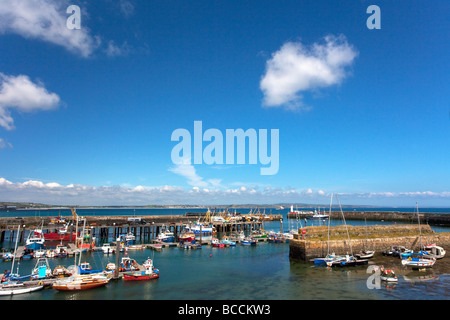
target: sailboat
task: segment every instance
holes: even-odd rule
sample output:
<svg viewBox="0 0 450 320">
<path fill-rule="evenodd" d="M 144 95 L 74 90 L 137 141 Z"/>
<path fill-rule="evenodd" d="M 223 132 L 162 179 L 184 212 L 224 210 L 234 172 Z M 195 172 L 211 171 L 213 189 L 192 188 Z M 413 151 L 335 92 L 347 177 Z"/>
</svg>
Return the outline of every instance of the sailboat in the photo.
<svg viewBox="0 0 450 320">
<path fill-rule="evenodd" d="M 419 211 L 417 201 L 416 203 L 417 213 L 419 228 L 419 232 L 420 246 L 421 250 L 418 253 L 401 254 L 402 260 L 401 262 L 403 266 L 410 267 L 414 269 L 431 268 L 435 264 L 436 260 L 435 258 L 431 258 L 427 257 L 427 253 L 421 249 L 423 248 L 422 244 L 421 229 Z"/>
<path fill-rule="evenodd" d="M 9 277 L 2 279 L 2 283 L 0 285 L 0 296 L 10 295 L 14 295 L 28 293 L 40 290 L 44 287 L 42 284 L 26 284 L 20 281 L 15 280 L 19 278 L 18 274 L 14 275 L 10 274 Z M 11 269 L 11 273 L 13 270 L 15 261 L 15 257 L 17 249 L 17 245 L 20 228 L 20 224 L 18 227 L 16 240 L 13 259 Z"/>
<path fill-rule="evenodd" d="M 105 272 L 99 273 L 94 273 L 82 274 L 80 260 L 81 262 L 82 251 L 80 254 L 78 264 L 76 263 L 77 254 L 75 250 L 75 266 L 69 267 L 71 271 L 72 275 L 70 277 L 58 280 L 53 284 L 53 288 L 59 291 L 78 291 L 92 289 L 104 286 L 110 282 L 111 275 Z M 76 216 L 76 228 L 78 229 L 78 220 L 78 216 Z M 84 218 L 83 232 L 86 222 Z M 78 236 L 78 230 L 76 232 Z M 79 240 L 77 236 L 77 241 Z"/>
<path fill-rule="evenodd" d="M 314 264 L 317 265 L 328 265 L 333 263 L 334 262 L 343 260 L 346 258 L 343 256 L 339 256 L 334 253 L 330 253 L 330 248 L 329 244 L 330 236 L 330 223 L 331 219 L 329 219 L 328 222 L 328 233 L 327 250 L 327 254 L 325 257 L 315 258 L 314 260 Z M 331 213 L 332 201 L 333 195 L 331 195 L 330 202 L 330 216 L 331 218 Z"/>
<path fill-rule="evenodd" d="M 344 224 L 346 228 L 349 246 L 350 246 L 350 250 L 351 254 L 349 256 L 349 254 L 338 256 L 334 256 L 332 261 L 328 261 L 326 262 L 327 266 L 332 267 L 356 266 L 361 265 L 367 265 L 369 260 L 365 259 L 359 259 L 353 255 L 353 252 L 350 238 L 347 224 L 346 223 L 344 214 L 337 194 L 335 194 L 339 205 Z M 331 203 L 330 205 L 330 217 L 331 215 Z"/>
<path fill-rule="evenodd" d="M 355 253 L 355 257 L 359 258 L 360 259 L 369 259 L 373 257 L 375 252 L 374 250 L 367 250 L 365 247 L 362 251 L 356 254 Z M 365 220 L 366 238 L 366 243 L 368 242 L 368 238 L 367 225 L 366 218 Z"/>
</svg>

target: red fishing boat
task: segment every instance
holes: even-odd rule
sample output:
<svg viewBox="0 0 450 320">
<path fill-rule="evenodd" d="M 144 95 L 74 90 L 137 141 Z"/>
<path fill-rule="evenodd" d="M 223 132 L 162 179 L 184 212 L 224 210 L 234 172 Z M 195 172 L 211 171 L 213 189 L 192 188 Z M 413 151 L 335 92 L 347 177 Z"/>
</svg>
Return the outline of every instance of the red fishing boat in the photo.
<svg viewBox="0 0 450 320">
<path fill-rule="evenodd" d="M 131 280 L 148 280 L 155 279 L 159 278 L 159 270 L 155 268 L 154 268 L 152 259 L 148 259 L 143 263 L 144 271 L 132 272 L 124 273 L 123 275 L 123 279 L 128 281 Z"/>
</svg>

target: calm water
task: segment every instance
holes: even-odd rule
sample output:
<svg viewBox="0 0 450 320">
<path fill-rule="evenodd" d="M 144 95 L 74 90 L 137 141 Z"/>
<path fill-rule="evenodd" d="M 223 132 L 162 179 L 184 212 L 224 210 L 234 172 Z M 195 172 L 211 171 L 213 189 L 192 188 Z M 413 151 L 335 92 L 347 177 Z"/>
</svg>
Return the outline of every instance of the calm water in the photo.
<svg viewBox="0 0 450 320">
<path fill-rule="evenodd" d="M 52 288 L 33 293 L 11 297 L 0 297 L 1 300 L 154 300 L 251 300 L 354 299 L 408 300 L 413 299 L 450 299 L 450 256 L 438 261 L 431 272 L 408 271 L 401 266 L 400 259 L 378 256 L 370 263 L 394 268 L 399 278 L 398 285 L 385 287 L 382 283 L 379 288 L 369 289 L 367 283 L 371 274 L 367 273 L 367 266 L 338 269 L 315 267 L 312 263 L 294 262 L 289 260 L 289 244 L 260 243 L 257 247 L 240 246 L 225 248 L 214 248 L 205 246 L 200 250 L 187 250 L 180 248 L 166 248 L 161 252 L 154 252 L 149 249 L 138 251 L 130 251 L 130 256 L 141 263 L 149 257 L 154 259 L 154 264 L 160 271 L 160 279 L 142 282 L 112 281 L 106 287 L 77 293 L 58 292 Z M 105 255 L 101 252 L 83 253 L 83 260 L 89 261 L 94 269 L 105 267 L 108 262 L 114 262 L 115 255 Z M 74 258 L 54 258 L 48 260 L 52 268 L 58 265 L 68 266 L 74 263 Z M 22 275 L 29 274 L 36 260 L 20 261 L 20 271 Z M 284 219 L 283 224 L 283 231 L 295 228 L 302 222 Z M 281 227 L 280 222 L 270 222 L 265 224 L 265 229 L 278 231 Z M 0 262 L 1 269 L 10 269 L 12 262 Z M 437 232 L 450 232 L 449 228 L 440 228 Z M 361 221 L 348 221 L 349 224 L 361 224 Z M 3 242 L 3 247 L 10 247 L 11 242 Z M 78 210 L 79 215 L 88 215 L 83 213 Z M 332 221 L 334 225 L 340 221 Z"/>
<path fill-rule="evenodd" d="M 273 300 L 327 299 L 449 299 L 450 276 L 446 271 L 439 268 L 431 272 L 408 272 L 400 266 L 400 259 L 394 258 L 382 262 L 386 266 L 391 264 L 400 278 L 396 287 L 385 287 L 381 285 L 380 289 L 368 289 L 367 282 L 370 274 L 366 273 L 367 266 L 339 269 L 329 269 L 321 267 L 314 267 L 312 263 L 290 262 L 289 257 L 289 246 L 285 244 L 260 243 L 257 247 L 238 246 L 227 248 L 219 248 L 205 247 L 200 250 L 187 250 L 179 248 L 167 248 L 160 252 L 154 252 L 149 249 L 130 253 L 130 256 L 140 262 L 149 257 L 154 259 L 155 266 L 160 269 L 160 279 L 142 282 L 113 281 L 105 287 L 83 292 L 69 293 L 48 289 L 30 294 L 2 298 L 0 299 L 73 300 L 142 300 Z M 104 267 L 108 261 L 114 262 L 114 255 L 107 256 L 99 252 L 84 254 L 84 260 L 90 261 L 94 268 Z M 73 257 L 64 259 L 49 259 L 50 266 L 73 264 Z M 23 275 L 34 266 L 35 261 L 23 261 L 20 265 L 20 271 Z M 10 263 L 1 262 L 3 269 L 10 268 Z M 435 264 L 449 264 L 447 259 L 439 261 Z"/>
</svg>

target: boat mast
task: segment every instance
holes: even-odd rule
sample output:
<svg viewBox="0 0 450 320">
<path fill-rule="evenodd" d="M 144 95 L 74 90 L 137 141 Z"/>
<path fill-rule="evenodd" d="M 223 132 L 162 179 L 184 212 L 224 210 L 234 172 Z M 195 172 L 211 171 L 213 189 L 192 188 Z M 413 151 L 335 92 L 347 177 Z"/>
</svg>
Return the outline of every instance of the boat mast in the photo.
<svg viewBox="0 0 450 320">
<path fill-rule="evenodd" d="M 12 264 L 11 269 L 11 275 L 13 274 L 13 270 L 15 262 L 15 258 L 17 249 L 18 237 L 19 237 L 20 225 L 18 225 L 17 234 L 16 239 L 14 252 Z"/>
<path fill-rule="evenodd" d="M 327 256 L 329 255 L 330 251 L 329 249 L 330 245 L 329 246 L 330 240 L 330 226 L 331 214 L 332 202 L 333 194 L 331 194 L 330 201 L 330 206 L 329 213 L 330 215 L 328 221 L 328 234 L 327 251 Z"/>
<path fill-rule="evenodd" d="M 418 219 L 419 229 L 420 246 L 420 252 L 422 249 L 422 242 L 421 231 L 420 218 L 419 213 L 418 204 L 416 201 L 416 207 Z"/>
<path fill-rule="evenodd" d="M 337 194 L 336 192 L 336 197 L 339 205 L 341 214 L 342 214 L 344 225 L 345 225 L 348 237 L 348 238 L 350 249 L 352 255 L 353 257 L 353 254 L 351 242 L 349 234 L 348 227 L 346 223 L 344 214 L 343 213 L 342 208 Z"/>
</svg>

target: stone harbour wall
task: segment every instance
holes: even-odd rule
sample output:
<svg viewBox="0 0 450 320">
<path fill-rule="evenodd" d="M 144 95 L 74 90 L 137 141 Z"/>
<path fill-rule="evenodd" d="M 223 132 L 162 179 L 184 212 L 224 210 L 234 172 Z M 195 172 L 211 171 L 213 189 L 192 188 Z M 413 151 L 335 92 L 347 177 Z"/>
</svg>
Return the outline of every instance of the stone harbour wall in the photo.
<svg viewBox="0 0 450 320">
<path fill-rule="evenodd" d="M 339 254 L 356 253 L 365 249 L 374 250 L 380 253 L 388 248 L 392 245 L 402 245 L 409 249 L 419 249 L 420 245 L 419 230 L 418 225 L 397 225 L 393 226 L 372 226 L 368 227 L 360 226 L 349 226 L 350 242 L 349 242 L 345 226 L 330 227 L 330 231 L 329 252 Z M 289 255 L 292 260 L 307 261 L 319 257 L 324 257 L 328 252 L 328 227 L 308 227 L 299 230 L 299 234 L 289 241 Z M 421 227 L 422 235 L 422 245 L 435 243 L 440 246 L 446 248 L 450 247 L 450 234 L 446 233 L 435 233 L 427 224 Z M 305 233 L 301 232 L 305 229 Z"/>
</svg>

